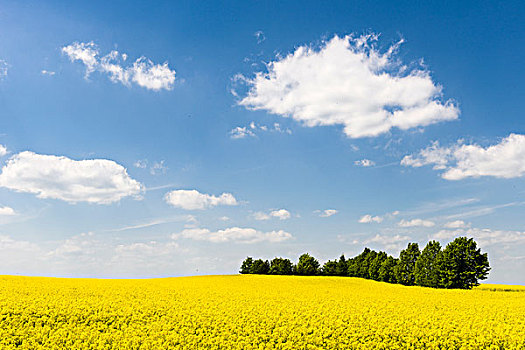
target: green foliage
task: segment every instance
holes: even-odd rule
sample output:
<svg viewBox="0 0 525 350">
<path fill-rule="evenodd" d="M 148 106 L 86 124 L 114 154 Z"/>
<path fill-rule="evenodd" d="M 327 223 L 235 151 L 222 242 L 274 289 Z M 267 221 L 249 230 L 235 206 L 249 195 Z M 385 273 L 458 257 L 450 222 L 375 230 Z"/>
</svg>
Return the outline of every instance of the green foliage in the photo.
<svg viewBox="0 0 525 350">
<path fill-rule="evenodd" d="M 388 256 L 382 263 L 380 268 L 379 271 L 379 280 L 384 282 L 395 283 L 396 283 L 395 275 L 394 272 L 394 268 L 396 267 L 398 260 L 390 256 Z"/>
<path fill-rule="evenodd" d="M 293 266 L 292 262 L 288 259 L 283 258 L 279 258 L 275 257 L 270 263 L 269 274 L 278 275 L 289 275 L 293 274 Z"/>
<path fill-rule="evenodd" d="M 258 259 L 253 261 L 250 271 L 251 274 L 268 274 L 270 267 L 270 266 L 267 260 L 263 261 L 262 259 Z"/>
<path fill-rule="evenodd" d="M 478 280 L 486 279 L 490 268 L 487 253 L 482 254 L 476 243 L 472 238 L 459 237 L 447 245 L 443 251 L 443 257 L 441 265 L 442 274 L 441 281 L 441 285 L 445 288 L 451 288 L 470 289 L 475 286 L 479 285 Z"/>
<path fill-rule="evenodd" d="M 337 260 L 332 261 L 330 260 L 323 265 L 321 272 L 323 275 L 332 276 L 337 276 L 338 274 L 338 264 Z"/>
<path fill-rule="evenodd" d="M 430 241 L 423 250 L 416 262 L 414 271 L 415 279 L 415 284 L 421 286 L 437 288 L 441 286 L 441 277 L 442 273 L 441 269 L 442 261 L 442 252 L 440 243 L 436 241 Z"/>
<path fill-rule="evenodd" d="M 299 261 L 295 268 L 295 274 L 300 275 L 316 275 L 320 273 L 319 269 L 320 265 L 318 261 L 313 257 L 306 253 L 299 257 Z"/>
<path fill-rule="evenodd" d="M 306 275 L 347 276 L 365 278 L 383 282 L 439 288 L 455 288 L 468 289 L 478 285 L 478 281 L 486 279 L 490 269 L 487 254 L 482 254 L 475 241 L 464 237 L 460 237 L 449 243 L 443 251 L 439 242 L 430 240 L 421 253 L 417 243 L 409 243 L 406 249 L 401 251 L 399 260 L 382 251 L 378 252 L 365 247 L 363 252 L 352 259 L 346 259 L 343 254 L 338 260 L 329 260 L 321 268 L 318 260 L 306 253 L 300 256 L 296 266 L 288 259 L 275 257 L 270 263 L 261 259 L 254 260 L 248 256 L 243 262 L 239 272 L 243 274 Z"/>
<path fill-rule="evenodd" d="M 240 269 L 239 273 L 244 274 L 248 274 L 250 273 L 253 262 L 253 261 L 252 257 L 247 257 L 243 262 Z"/>
<path fill-rule="evenodd" d="M 414 271 L 416 262 L 420 255 L 419 247 L 417 243 L 409 243 L 407 248 L 401 251 L 399 261 L 394 269 L 394 273 L 396 281 L 401 284 L 406 285 L 415 285 L 415 278 Z"/>
</svg>

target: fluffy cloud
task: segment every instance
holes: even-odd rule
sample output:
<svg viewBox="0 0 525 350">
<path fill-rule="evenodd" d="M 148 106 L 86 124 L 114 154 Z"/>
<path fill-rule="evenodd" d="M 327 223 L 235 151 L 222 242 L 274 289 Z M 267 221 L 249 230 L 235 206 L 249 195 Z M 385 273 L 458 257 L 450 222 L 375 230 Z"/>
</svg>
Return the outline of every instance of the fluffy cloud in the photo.
<svg viewBox="0 0 525 350">
<path fill-rule="evenodd" d="M 278 209 L 276 210 L 272 210 L 268 213 L 262 212 L 255 212 L 253 215 L 254 219 L 261 221 L 268 220 L 272 218 L 277 218 L 281 220 L 286 220 L 291 218 L 291 214 L 288 210 L 284 209 Z"/>
<path fill-rule="evenodd" d="M 325 209 L 327 210 L 319 211 L 315 211 L 320 214 L 318 215 L 321 217 L 329 217 L 334 215 L 338 213 L 338 210 L 332 209 Z"/>
<path fill-rule="evenodd" d="M 234 227 L 230 228 L 227 228 L 223 230 L 214 231 L 204 228 L 200 228 L 186 229 L 177 234 L 173 234 L 171 238 L 176 239 L 183 238 L 201 241 L 208 241 L 214 243 L 234 242 L 239 243 L 255 243 L 264 242 L 277 243 L 294 238 L 291 234 L 282 230 L 276 231 L 264 232 L 258 231 L 252 228 L 245 228 Z"/>
<path fill-rule="evenodd" d="M 16 215 L 16 212 L 11 207 L 3 206 L 5 207 L 0 207 L 0 216 L 11 216 Z"/>
<path fill-rule="evenodd" d="M 236 198 L 230 193 L 223 193 L 219 196 L 210 195 L 201 193 L 196 190 L 175 190 L 167 193 L 165 196 L 165 201 L 169 204 L 173 206 L 187 210 L 201 210 L 221 205 L 226 205 L 231 206 L 238 205 Z"/>
<path fill-rule="evenodd" d="M 105 204 L 119 201 L 123 197 L 139 195 L 143 188 L 141 184 L 130 177 L 124 167 L 111 160 L 99 159 L 77 161 L 61 156 L 35 154 L 34 152 L 25 151 L 12 156 L 3 167 L 0 176 L 0 186 L 19 192 L 35 193 L 40 198 L 50 198 L 63 200 L 71 203 L 82 202 Z"/>
<path fill-rule="evenodd" d="M 383 245 L 391 245 L 407 241 L 411 238 L 408 236 L 397 235 L 391 236 L 383 235 L 377 234 L 377 235 L 369 239 L 363 241 L 364 244 L 375 243 L 379 243 Z"/>
<path fill-rule="evenodd" d="M 361 217 L 358 222 L 361 223 L 370 223 L 374 222 L 376 223 L 380 223 L 384 220 L 382 217 L 378 216 L 373 216 L 368 214 Z"/>
<path fill-rule="evenodd" d="M 253 79 L 241 78 L 250 86 L 247 95 L 239 101 L 240 105 L 252 110 L 263 110 L 285 117 L 291 117 L 309 127 L 324 125 L 342 125 L 347 136 L 353 138 L 376 136 L 387 132 L 393 128 L 406 129 L 425 126 L 443 121 L 458 119 L 459 111 L 454 102 L 441 100 L 441 87 L 433 82 L 428 71 L 421 69 L 409 69 L 394 56 L 401 41 L 384 52 L 376 48 L 377 35 L 367 35 L 358 37 L 346 36 L 342 38 L 335 36 L 317 50 L 306 46 L 301 46 L 292 53 L 283 58 L 279 57 L 267 65 L 268 72 L 258 72 Z"/>
<path fill-rule="evenodd" d="M 372 161 L 368 159 L 361 159 L 363 160 L 358 160 L 353 163 L 357 166 L 366 167 L 370 167 L 375 165 L 375 162 Z"/>
<path fill-rule="evenodd" d="M 471 225 L 466 223 L 462 220 L 458 220 L 454 221 L 448 222 L 443 225 L 446 228 L 465 228 L 470 226 Z"/>
<path fill-rule="evenodd" d="M 144 57 L 141 57 L 134 61 L 132 65 L 123 65 L 127 59 L 127 54 L 123 53 L 122 54 L 115 50 L 104 56 L 100 56 L 98 47 L 94 42 L 84 43 L 76 42 L 62 48 L 62 52 L 68 56 L 71 61 L 81 61 L 86 67 L 85 77 L 87 78 L 92 72 L 97 71 L 107 74 L 110 80 L 115 83 L 119 82 L 129 87 L 133 83 L 150 90 L 158 91 L 163 89 L 167 90 L 171 90 L 175 81 L 176 72 L 170 69 L 167 62 L 160 64 L 155 64 L 150 60 Z"/>
<path fill-rule="evenodd" d="M 41 74 L 45 76 L 54 76 L 56 73 L 57 72 L 45 70 L 41 70 Z"/>
<path fill-rule="evenodd" d="M 436 224 L 434 222 L 427 220 L 420 219 L 406 220 L 402 219 L 398 224 L 398 226 L 403 227 L 432 227 Z"/>
<path fill-rule="evenodd" d="M 254 137 L 256 136 L 255 133 L 246 127 L 236 127 L 230 131 L 230 137 L 233 139 L 240 139 L 248 137 Z"/>
<path fill-rule="evenodd" d="M 5 156 L 8 152 L 7 153 L 7 148 L 3 145 L 0 144 L 0 157 L 1 157 Z"/>
<path fill-rule="evenodd" d="M 454 146 L 448 147 L 439 147 L 438 142 L 434 143 L 429 147 L 420 151 L 419 154 L 406 156 L 402 159 L 401 164 L 406 166 L 419 167 L 425 165 L 434 164 L 434 169 L 442 169 L 446 171 L 440 175 L 445 179 L 450 180 L 459 180 L 472 177 L 490 176 L 500 178 L 513 178 L 525 176 L 525 135 L 517 134 L 511 134 L 494 145 L 485 148 L 475 144 L 467 145 L 460 142 Z"/>
</svg>

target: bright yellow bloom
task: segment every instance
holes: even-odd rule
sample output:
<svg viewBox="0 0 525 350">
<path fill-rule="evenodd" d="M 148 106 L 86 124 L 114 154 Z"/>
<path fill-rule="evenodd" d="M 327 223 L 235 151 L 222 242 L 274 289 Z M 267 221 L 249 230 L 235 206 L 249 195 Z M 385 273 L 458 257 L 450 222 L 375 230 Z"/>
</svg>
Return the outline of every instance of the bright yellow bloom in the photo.
<svg viewBox="0 0 525 350">
<path fill-rule="evenodd" d="M 525 349 L 525 287 L 483 285 L 473 290 L 443 290 L 387 284 L 358 278 L 236 275 L 140 280 L 65 279 L 0 276 L 0 349 L 289 349 Z"/>
</svg>

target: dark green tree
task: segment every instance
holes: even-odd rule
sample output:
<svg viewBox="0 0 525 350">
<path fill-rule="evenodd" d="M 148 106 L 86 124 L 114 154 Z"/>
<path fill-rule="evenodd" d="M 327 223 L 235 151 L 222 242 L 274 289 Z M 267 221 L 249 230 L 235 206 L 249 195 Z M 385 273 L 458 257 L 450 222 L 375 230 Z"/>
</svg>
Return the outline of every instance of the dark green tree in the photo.
<svg viewBox="0 0 525 350">
<path fill-rule="evenodd" d="M 252 257 L 247 257 L 242 263 L 239 273 L 244 274 L 248 274 L 250 273 L 253 262 L 253 261 Z"/>
<path fill-rule="evenodd" d="M 451 288 L 470 289 L 475 286 L 479 285 L 478 280 L 486 279 L 490 268 L 487 253 L 482 254 L 476 243 L 472 238 L 462 237 L 458 237 L 447 245 L 443 251 L 443 257 L 441 267 L 441 283 L 444 288 Z"/>
<path fill-rule="evenodd" d="M 250 273 L 255 274 L 268 274 L 270 266 L 268 261 L 267 260 L 265 261 L 261 259 L 258 259 L 253 261 L 250 271 Z"/>
<path fill-rule="evenodd" d="M 338 274 L 338 264 L 337 260 L 331 261 L 332 260 L 328 260 L 323 266 L 321 270 L 322 275 L 333 276 L 337 276 Z"/>
<path fill-rule="evenodd" d="M 415 284 L 419 286 L 439 288 L 441 284 L 441 276 L 442 254 L 440 242 L 435 241 L 430 241 L 422 251 L 416 262 L 414 271 L 415 279 Z"/>
<path fill-rule="evenodd" d="M 396 282 L 394 271 L 395 266 L 396 268 L 397 263 L 397 259 L 393 258 L 392 256 L 388 256 L 382 263 L 380 268 L 379 271 L 379 280 L 384 282 L 395 283 L 397 283 Z"/>
<path fill-rule="evenodd" d="M 405 285 L 415 285 L 415 279 L 414 272 L 415 264 L 420 255 L 419 247 L 417 243 L 409 243 L 407 248 L 400 253 L 400 257 L 394 271 L 396 282 Z"/>
<path fill-rule="evenodd" d="M 299 261 L 295 268 L 295 274 L 300 275 L 315 275 L 319 274 L 319 270 L 320 266 L 319 262 L 313 257 L 306 253 L 299 257 Z"/>
<path fill-rule="evenodd" d="M 353 258 L 348 260 L 347 275 L 353 277 L 358 277 L 367 278 L 368 274 L 368 260 L 367 262 L 368 257 L 371 252 L 372 251 L 368 248 L 366 246 L 363 252 L 357 256 Z"/>
<path fill-rule="evenodd" d="M 379 272 L 382 264 L 387 258 L 388 257 L 387 253 L 380 251 L 370 262 L 369 268 L 368 271 L 369 278 L 378 281 L 380 280 L 380 276 Z"/>
<path fill-rule="evenodd" d="M 347 261 L 345 258 L 344 254 L 343 253 L 340 257 L 338 262 L 337 263 L 337 275 L 340 276 L 346 276 L 347 274 Z"/>
<path fill-rule="evenodd" d="M 279 258 L 275 257 L 270 263 L 269 274 L 278 275 L 291 275 L 293 272 L 293 266 L 292 262 L 288 259 L 283 258 Z"/>
</svg>

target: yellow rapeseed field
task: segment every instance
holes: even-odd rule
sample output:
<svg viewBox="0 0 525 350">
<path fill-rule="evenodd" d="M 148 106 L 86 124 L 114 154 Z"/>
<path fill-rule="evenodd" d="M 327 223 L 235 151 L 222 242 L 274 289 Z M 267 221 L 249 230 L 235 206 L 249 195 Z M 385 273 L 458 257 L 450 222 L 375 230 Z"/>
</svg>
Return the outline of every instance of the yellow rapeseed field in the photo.
<svg viewBox="0 0 525 350">
<path fill-rule="evenodd" d="M 300 349 L 525 349 L 525 288 L 489 285 L 470 290 L 443 290 L 395 285 L 354 278 L 238 275 L 136 280 L 67 279 L 0 276 L 0 349 Z"/>
</svg>

